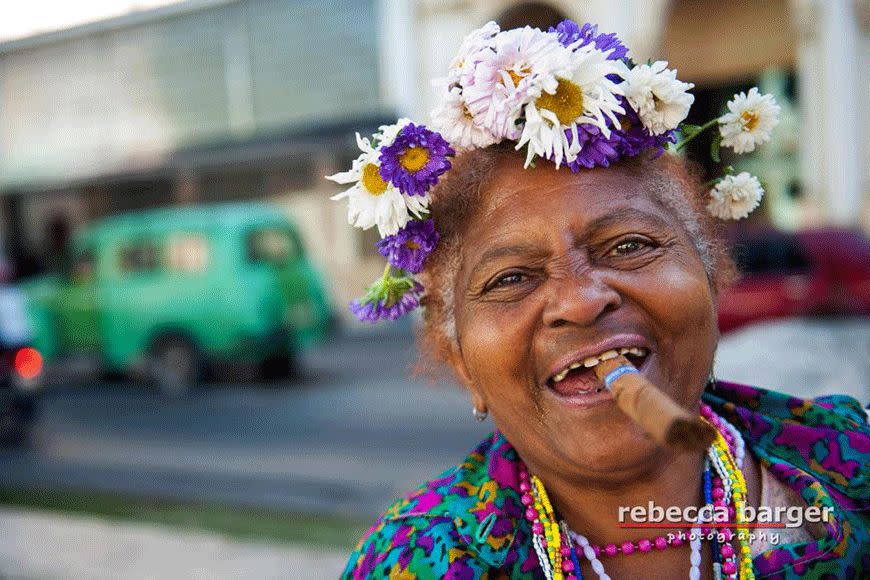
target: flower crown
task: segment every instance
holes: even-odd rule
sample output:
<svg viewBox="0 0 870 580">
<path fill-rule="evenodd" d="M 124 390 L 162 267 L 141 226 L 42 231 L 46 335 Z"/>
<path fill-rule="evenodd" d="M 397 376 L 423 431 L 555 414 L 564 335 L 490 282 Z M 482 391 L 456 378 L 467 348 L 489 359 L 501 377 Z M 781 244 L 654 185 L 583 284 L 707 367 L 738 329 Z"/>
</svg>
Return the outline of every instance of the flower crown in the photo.
<svg viewBox="0 0 870 580">
<path fill-rule="evenodd" d="M 529 27 L 503 31 L 492 21 L 467 35 L 446 76 L 433 82 L 439 92 L 439 104 L 432 114 L 431 129 L 405 119 L 382 127 L 370 140 L 356 135 L 361 153 L 350 170 L 326 178 L 352 187 L 331 199 L 347 199 L 349 223 L 364 230 L 377 226 L 381 239 L 376 248 L 388 261 L 383 275 L 368 288 L 364 296 L 350 303 L 351 311 L 362 321 L 393 320 L 419 306 L 424 287 L 414 278 L 438 242 L 438 233 L 428 211 L 431 189 L 451 166 L 450 156 L 506 141 L 516 142 L 516 150 L 526 148 L 526 168 L 539 156 L 576 173 L 583 168 L 606 167 L 619 159 L 653 149 L 658 156 L 667 148 L 677 151 L 708 128 L 719 127 L 710 153 L 718 163 L 720 146 L 738 153 L 750 152 L 769 139 L 780 110 L 772 95 L 761 95 L 755 87 L 727 102 L 729 112 L 700 126 L 683 123 L 695 98 L 688 91 L 695 85 L 678 80 L 664 61 L 635 64 L 628 56 L 628 50 L 615 34 L 598 33 L 597 26 L 566 20 L 547 31 Z M 734 175 L 730 166 L 726 175 L 712 182 L 707 210 L 720 219 L 742 219 L 759 205 L 763 190 L 757 178 L 745 172 Z"/>
</svg>

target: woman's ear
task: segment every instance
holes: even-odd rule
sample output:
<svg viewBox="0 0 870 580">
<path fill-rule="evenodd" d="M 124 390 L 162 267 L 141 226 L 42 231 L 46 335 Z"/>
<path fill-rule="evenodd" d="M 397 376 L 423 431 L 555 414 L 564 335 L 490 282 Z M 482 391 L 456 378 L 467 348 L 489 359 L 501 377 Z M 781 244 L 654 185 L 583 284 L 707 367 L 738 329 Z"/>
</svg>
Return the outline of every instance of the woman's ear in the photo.
<svg viewBox="0 0 870 580">
<path fill-rule="evenodd" d="M 488 410 L 485 398 L 479 387 L 474 380 L 466 365 L 459 345 L 455 344 L 450 348 L 449 363 L 460 380 L 467 389 L 471 395 L 473 405 L 478 410 L 484 412 Z"/>
</svg>

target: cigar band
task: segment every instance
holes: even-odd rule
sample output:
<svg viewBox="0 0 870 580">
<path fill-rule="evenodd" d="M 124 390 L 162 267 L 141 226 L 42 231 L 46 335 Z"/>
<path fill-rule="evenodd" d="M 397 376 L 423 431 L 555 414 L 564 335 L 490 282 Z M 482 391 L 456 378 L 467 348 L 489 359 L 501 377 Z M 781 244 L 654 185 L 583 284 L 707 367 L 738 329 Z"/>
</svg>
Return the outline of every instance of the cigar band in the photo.
<svg viewBox="0 0 870 580">
<path fill-rule="evenodd" d="M 623 365 L 611 371 L 605 376 L 603 381 L 605 385 L 605 388 L 610 389 L 611 384 L 620 377 L 626 374 L 632 373 L 636 373 L 640 372 L 633 366 Z"/>
</svg>

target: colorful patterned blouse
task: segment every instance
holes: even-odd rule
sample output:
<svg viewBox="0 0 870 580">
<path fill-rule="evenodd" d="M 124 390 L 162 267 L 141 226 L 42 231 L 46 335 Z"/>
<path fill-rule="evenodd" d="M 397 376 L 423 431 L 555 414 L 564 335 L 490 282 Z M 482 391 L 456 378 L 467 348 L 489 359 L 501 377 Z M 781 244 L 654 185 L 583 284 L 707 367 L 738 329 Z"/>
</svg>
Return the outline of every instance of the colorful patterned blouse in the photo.
<svg viewBox="0 0 870 580">
<path fill-rule="evenodd" d="M 740 430 L 753 454 L 768 471 L 794 491 L 810 506 L 833 507 L 833 521 L 825 524 L 827 534 L 817 541 L 779 545 L 758 555 L 753 560 L 756 578 L 850 579 L 870 577 L 870 433 L 865 412 L 855 400 L 844 396 L 828 396 L 809 401 L 766 390 L 720 381 L 702 397 L 717 412 Z M 392 505 L 362 539 L 350 559 L 344 578 L 544 578 L 531 542 L 531 526 L 524 518 L 518 485 L 518 455 L 498 431 L 472 451 L 463 462 Z"/>
</svg>

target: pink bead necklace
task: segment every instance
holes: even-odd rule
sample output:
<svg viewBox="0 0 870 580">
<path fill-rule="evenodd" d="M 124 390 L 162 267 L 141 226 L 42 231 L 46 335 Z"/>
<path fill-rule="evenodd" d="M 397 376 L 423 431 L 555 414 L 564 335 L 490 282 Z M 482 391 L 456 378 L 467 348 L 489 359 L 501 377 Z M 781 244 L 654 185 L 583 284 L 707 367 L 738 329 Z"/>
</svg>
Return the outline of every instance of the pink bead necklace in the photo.
<svg viewBox="0 0 870 580">
<path fill-rule="evenodd" d="M 685 543 L 685 533 L 661 535 L 650 538 L 603 545 L 591 544 L 587 538 L 570 530 L 564 521 L 558 521 L 540 480 L 531 476 L 521 462 L 520 479 L 521 502 L 525 508 L 525 518 L 532 524 L 533 546 L 547 578 L 571 580 L 580 578 L 578 554 L 586 558 L 601 579 L 609 578 L 598 558 L 602 556 L 611 557 L 664 550 L 670 547 L 679 547 Z M 700 579 L 701 536 L 707 536 L 709 532 L 716 532 L 724 541 L 712 540 L 714 578 L 737 579 L 737 554 L 731 543 L 734 536 L 727 526 L 716 531 L 714 524 L 705 524 L 700 519 L 691 531 L 690 580 Z M 705 505 L 727 509 L 732 522 L 736 510 L 732 501 L 729 477 L 723 477 L 727 472 L 711 448 L 703 476 Z M 739 431 L 720 417 L 707 405 L 702 405 L 701 413 L 720 433 L 738 469 L 742 467 L 745 451 L 744 443 Z"/>
</svg>

